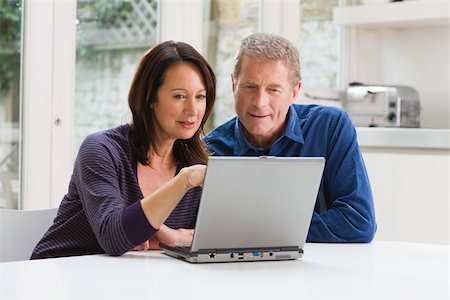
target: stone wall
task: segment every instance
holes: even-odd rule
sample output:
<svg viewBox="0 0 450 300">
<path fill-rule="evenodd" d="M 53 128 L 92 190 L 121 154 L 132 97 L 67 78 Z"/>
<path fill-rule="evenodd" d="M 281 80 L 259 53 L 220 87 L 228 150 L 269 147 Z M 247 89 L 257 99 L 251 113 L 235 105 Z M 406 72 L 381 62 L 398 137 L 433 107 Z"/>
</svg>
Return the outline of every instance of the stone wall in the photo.
<svg viewBox="0 0 450 300">
<path fill-rule="evenodd" d="M 212 66 L 217 77 L 217 84 L 216 101 L 213 118 L 213 127 L 220 125 L 235 115 L 234 106 L 234 100 L 232 90 L 231 74 L 233 70 L 236 56 L 238 50 L 242 39 L 247 36 L 258 31 L 259 25 L 259 14 L 260 10 L 259 1 L 216 1 L 217 5 L 212 13 L 214 17 L 210 24 L 215 27 L 212 32 L 216 33 L 211 37 L 215 43 L 209 50 L 208 60 Z"/>
<path fill-rule="evenodd" d="M 90 133 L 124 124 L 131 120 L 131 114 L 128 108 L 128 91 L 140 59 L 147 49 L 143 48 L 137 49 L 103 51 L 97 55 L 99 59 L 92 60 L 88 59 L 77 59 L 76 70 L 75 117 L 74 115 L 75 137 L 75 152 L 78 152 L 78 147 L 86 136 Z"/>
<path fill-rule="evenodd" d="M 239 48 L 241 39 L 259 30 L 259 21 L 260 5 L 258 1 L 223 1 L 217 0 L 215 10 L 213 5 L 211 26 L 215 27 L 209 31 L 215 33 L 213 38 L 215 45 L 210 46 L 208 58 L 217 76 L 217 97 L 213 119 L 213 127 L 216 127 L 235 115 L 233 95 L 231 88 L 231 74 L 233 70 L 236 55 Z M 332 24 L 332 8 L 338 5 L 338 0 L 302 0 L 301 7 L 301 24 L 297 24 L 301 29 L 301 44 L 300 49 L 302 76 L 302 87 L 307 88 L 316 88 L 334 89 L 338 88 L 339 57 L 340 39 L 338 28 Z"/>
</svg>

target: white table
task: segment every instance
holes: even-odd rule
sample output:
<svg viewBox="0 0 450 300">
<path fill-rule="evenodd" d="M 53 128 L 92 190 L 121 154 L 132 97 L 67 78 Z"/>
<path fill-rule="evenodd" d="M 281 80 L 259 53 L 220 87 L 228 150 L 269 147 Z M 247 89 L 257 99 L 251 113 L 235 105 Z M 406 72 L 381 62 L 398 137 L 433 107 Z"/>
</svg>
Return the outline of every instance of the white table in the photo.
<svg viewBox="0 0 450 300">
<path fill-rule="evenodd" d="M 158 252 L 130 252 L 120 257 L 112 257 L 105 255 L 98 255 L 6 263 L 0 263 L 0 299 L 29 299 L 35 297 L 45 299 L 237 299 L 362 299 L 449 299 L 449 262 L 450 246 L 393 242 L 375 242 L 370 244 L 306 244 L 304 259 L 293 261 L 208 264 L 195 265 L 168 257 Z"/>
</svg>

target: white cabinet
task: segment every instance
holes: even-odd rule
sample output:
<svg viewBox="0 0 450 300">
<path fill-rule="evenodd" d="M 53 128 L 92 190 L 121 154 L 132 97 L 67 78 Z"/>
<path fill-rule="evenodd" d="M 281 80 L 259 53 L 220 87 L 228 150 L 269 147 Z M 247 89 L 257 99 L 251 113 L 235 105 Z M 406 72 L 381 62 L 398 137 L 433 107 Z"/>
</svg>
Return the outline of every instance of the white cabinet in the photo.
<svg viewBox="0 0 450 300">
<path fill-rule="evenodd" d="M 378 229 L 375 240 L 392 240 L 399 241 L 449 244 L 449 207 L 450 203 L 449 190 L 450 151 L 446 149 L 418 149 L 362 147 L 363 156 L 365 161 L 373 192 Z"/>
<path fill-rule="evenodd" d="M 415 27 L 416 28 L 425 26 L 448 25 L 450 19 L 449 12 L 449 5 L 448 1 L 430 0 L 425 1 L 410 1 L 391 3 L 373 4 L 354 6 L 338 7 L 334 10 L 333 21 L 338 25 L 352 26 L 362 28 L 409 28 Z"/>
<path fill-rule="evenodd" d="M 428 129 L 386 128 L 357 128 L 358 141 L 362 151 L 372 188 L 374 199 L 378 229 L 375 239 L 380 240 L 388 240 L 450 244 L 450 210 L 450 129 L 432 130 Z"/>
</svg>

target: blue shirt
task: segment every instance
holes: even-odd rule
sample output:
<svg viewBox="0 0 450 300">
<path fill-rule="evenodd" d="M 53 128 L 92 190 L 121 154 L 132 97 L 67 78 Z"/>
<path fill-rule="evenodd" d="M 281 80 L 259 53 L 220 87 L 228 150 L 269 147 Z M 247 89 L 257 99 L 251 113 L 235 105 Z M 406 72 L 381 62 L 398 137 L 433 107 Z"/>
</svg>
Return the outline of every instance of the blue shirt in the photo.
<svg viewBox="0 0 450 300">
<path fill-rule="evenodd" d="M 336 108 L 314 105 L 298 105 L 294 104 L 288 109 L 287 122 L 282 135 L 274 141 L 270 149 L 255 147 L 248 142 L 242 133 L 242 125 L 236 116 L 208 134 L 204 139 L 211 151 L 217 156 L 253 156 L 266 155 L 286 157 L 325 157 L 326 163 L 307 239 L 310 242 L 369 242 L 373 239 L 376 229 L 373 199 L 367 172 L 357 141 L 356 131 L 348 115 L 343 111 Z"/>
</svg>

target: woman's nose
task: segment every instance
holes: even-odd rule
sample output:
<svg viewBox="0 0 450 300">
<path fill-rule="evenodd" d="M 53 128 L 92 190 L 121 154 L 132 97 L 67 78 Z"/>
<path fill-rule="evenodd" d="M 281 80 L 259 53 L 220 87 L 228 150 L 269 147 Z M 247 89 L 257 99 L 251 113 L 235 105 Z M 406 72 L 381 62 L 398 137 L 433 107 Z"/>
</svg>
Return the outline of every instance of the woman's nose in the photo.
<svg viewBox="0 0 450 300">
<path fill-rule="evenodd" d="M 196 115 L 196 111 L 197 109 L 196 105 L 196 101 L 195 97 L 190 97 L 186 99 L 184 109 L 184 113 L 187 115 Z"/>
</svg>

